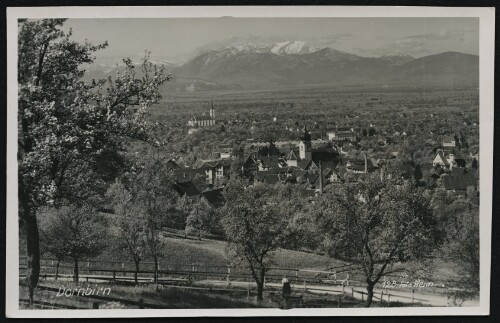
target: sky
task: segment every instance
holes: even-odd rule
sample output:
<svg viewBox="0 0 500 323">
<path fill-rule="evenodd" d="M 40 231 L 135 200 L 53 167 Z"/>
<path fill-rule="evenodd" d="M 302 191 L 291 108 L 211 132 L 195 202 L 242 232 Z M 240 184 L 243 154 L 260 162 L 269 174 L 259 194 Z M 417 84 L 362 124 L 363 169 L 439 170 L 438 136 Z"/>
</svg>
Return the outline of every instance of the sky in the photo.
<svg viewBox="0 0 500 323">
<path fill-rule="evenodd" d="M 223 17 L 219 18 L 157 18 L 95 19 L 69 19 L 63 28 L 73 30 L 74 39 L 80 41 L 87 40 L 93 43 L 108 41 L 109 47 L 95 55 L 99 58 L 141 56 L 145 49 L 151 51 L 153 57 L 159 57 L 172 61 L 189 59 L 202 50 L 217 48 L 235 42 L 251 41 L 264 42 L 275 42 L 291 40 L 301 40 L 318 47 L 329 47 L 362 56 L 373 57 L 394 54 L 412 55 L 416 58 L 447 51 L 455 51 L 479 55 L 479 20 L 475 18 L 242 18 Z"/>
</svg>

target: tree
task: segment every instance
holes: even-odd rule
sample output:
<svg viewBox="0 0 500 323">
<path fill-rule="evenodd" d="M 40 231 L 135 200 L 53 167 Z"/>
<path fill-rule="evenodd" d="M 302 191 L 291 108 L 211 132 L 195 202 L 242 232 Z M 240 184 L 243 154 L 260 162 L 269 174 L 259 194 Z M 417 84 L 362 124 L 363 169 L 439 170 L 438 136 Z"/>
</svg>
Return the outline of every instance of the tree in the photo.
<svg viewBox="0 0 500 323">
<path fill-rule="evenodd" d="M 372 302 L 374 287 L 383 276 L 392 271 L 387 268 L 396 263 L 420 258 L 427 254 L 434 245 L 433 219 L 429 199 L 414 184 L 407 181 L 397 181 L 381 178 L 380 174 L 372 173 L 354 183 L 346 183 L 334 192 L 326 192 L 318 198 L 314 208 L 315 217 L 319 231 L 324 235 L 324 246 L 331 256 L 354 263 L 359 266 L 365 278 L 368 293 L 366 307 L 370 306 Z"/>
<path fill-rule="evenodd" d="M 288 219 L 281 211 L 279 203 L 276 198 L 274 187 L 261 183 L 246 188 L 241 180 L 231 180 L 225 193 L 226 204 L 222 209 L 222 224 L 228 243 L 228 254 L 236 260 L 245 262 L 250 268 L 251 274 L 257 286 L 257 299 L 262 301 L 265 275 L 270 262 L 270 253 L 278 248 L 285 239 L 288 225 Z"/>
<path fill-rule="evenodd" d="M 452 194 L 443 189 L 436 189 L 432 199 L 432 204 L 437 224 L 436 228 L 439 233 L 437 258 L 450 263 L 455 272 L 459 277 L 460 282 L 451 293 L 447 293 L 451 302 L 457 305 L 461 305 L 465 300 L 474 298 L 479 293 L 479 211 L 477 205 L 471 202 L 478 195 L 473 187 L 467 187 L 467 197 Z"/>
<path fill-rule="evenodd" d="M 191 211 L 186 219 L 186 234 L 193 235 L 197 235 L 199 241 L 200 239 L 201 241 L 201 236 L 204 230 L 203 219 L 205 214 L 205 210 L 200 210 L 200 209 L 199 205 L 195 205 L 192 209 Z"/>
<path fill-rule="evenodd" d="M 123 148 L 127 138 L 145 138 L 147 131 L 145 120 L 147 108 L 160 100 L 159 87 L 172 77 L 145 59 L 142 65 L 142 78 L 136 77 L 135 68 L 130 60 L 125 60 L 126 69 L 114 79 L 102 80 L 89 85 L 80 80 L 84 73 L 83 64 L 90 64 L 93 60 L 92 53 L 107 46 L 106 42 L 100 45 L 82 44 L 71 40 L 71 32 L 66 34 L 60 29 L 66 19 L 20 20 L 18 39 L 18 126 L 19 130 L 18 153 L 18 179 L 20 214 L 27 237 L 27 282 L 32 302 L 34 289 L 38 283 L 40 267 L 39 233 L 37 215 L 39 208 L 46 206 L 59 206 L 61 201 L 80 202 L 84 200 L 91 202 L 105 193 L 108 184 L 112 183 L 123 165 Z"/>
<path fill-rule="evenodd" d="M 219 212 L 215 209 L 210 207 L 204 207 L 197 203 L 192 209 L 189 215 L 186 220 L 186 230 L 188 234 L 194 234 L 198 236 L 200 241 L 203 234 L 217 234 L 221 235 L 222 233 L 220 229 L 221 224 L 220 221 L 220 216 Z"/>
<path fill-rule="evenodd" d="M 177 200 L 176 209 L 178 213 L 178 217 L 183 226 L 184 232 L 185 237 L 187 237 L 187 232 L 186 223 L 187 219 L 191 213 L 193 206 L 187 195 L 186 194 L 181 197 L 181 198 Z"/>
<path fill-rule="evenodd" d="M 67 258 L 68 254 L 67 246 L 65 236 L 60 234 L 61 229 L 56 220 L 55 222 L 54 216 L 50 217 L 42 217 L 42 222 L 40 226 L 40 231 L 41 253 L 44 254 L 48 254 L 56 258 L 56 265 L 55 280 L 57 280 L 59 273 L 59 269 L 61 261 Z"/>
<path fill-rule="evenodd" d="M 311 206 L 308 201 L 309 196 L 306 191 L 305 185 L 285 184 L 283 185 L 278 185 L 277 188 L 276 197 L 280 204 L 282 214 L 285 214 L 285 218 L 289 218 L 285 245 L 289 248 L 297 250 L 303 247 L 314 250 L 318 247 L 318 236 L 314 229 L 314 223 L 307 208 Z"/>
<path fill-rule="evenodd" d="M 442 245 L 441 250 L 443 259 L 450 260 L 454 265 L 454 269 L 460 276 L 460 286 L 449 295 L 451 302 L 457 305 L 461 305 L 465 300 L 474 298 L 479 292 L 480 273 L 479 258 L 479 211 L 477 208 L 473 209 L 469 207 L 455 214 L 453 221 L 450 221 L 446 228 L 446 240 Z"/>
<path fill-rule="evenodd" d="M 82 206 L 70 205 L 55 209 L 51 209 L 42 217 L 41 226 L 42 239 L 49 250 L 57 250 L 61 259 L 66 258 L 72 259 L 74 263 L 74 273 L 73 278 L 76 283 L 79 279 L 79 261 L 85 257 L 92 257 L 98 255 L 105 246 L 108 233 L 106 228 L 107 224 L 104 218 L 89 206 L 86 205 Z"/>
<path fill-rule="evenodd" d="M 114 233 L 119 243 L 127 252 L 130 258 L 135 264 L 134 280 L 137 285 L 138 281 L 139 263 L 144 258 L 146 251 L 146 242 L 144 230 L 145 221 L 141 208 L 134 204 L 134 201 L 131 193 L 126 189 L 122 183 L 117 181 L 116 183 L 111 186 L 107 194 L 111 199 L 111 203 L 115 213 L 118 217 L 117 221 L 116 221 Z"/>
<path fill-rule="evenodd" d="M 164 239 L 162 233 L 162 228 L 175 222 L 177 211 L 177 194 L 173 188 L 173 180 L 166 166 L 167 159 L 160 154 L 159 151 L 152 151 L 149 155 L 145 156 L 144 163 L 141 167 L 142 170 L 139 172 L 135 181 L 134 196 L 136 204 L 143 212 L 145 221 L 144 231 L 148 253 L 153 258 L 154 264 L 154 283 L 158 284 L 158 264 L 159 258 L 164 254 Z"/>
</svg>

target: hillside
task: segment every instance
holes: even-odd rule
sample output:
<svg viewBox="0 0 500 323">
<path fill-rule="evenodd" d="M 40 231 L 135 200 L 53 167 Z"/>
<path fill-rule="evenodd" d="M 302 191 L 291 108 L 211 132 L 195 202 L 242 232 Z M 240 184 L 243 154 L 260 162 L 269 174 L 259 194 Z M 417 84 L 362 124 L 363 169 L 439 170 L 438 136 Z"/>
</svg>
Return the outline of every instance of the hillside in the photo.
<svg viewBox="0 0 500 323">
<path fill-rule="evenodd" d="M 359 86 L 382 86 L 391 85 L 420 87 L 437 85 L 447 87 L 477 87 L 479 82 L 479 56 L 454 52 L 448 52 L 416 58 L 408 55 L 386 55 L 379 57 L 364 57 L 331 48 L 316 48 L 299 41 L 292 41 L 266 45 L 254 43 L 248 43 L 215 49 L 203 52 L 182 64 L 171 64 L 159 60 L 154 62 L 166 68 L 166 71 L 175 75 L 175 79 L 166 86 L 165 92 L 197 92 L 260 89 L 275 89 L 308 85 Z M 100 64 L 86 67 L 85 81 L 110 77 L 122 70 L 124 66 Z"/>
<path fill-rule="evenodd" d="M 217 82 L 223 85 L 237 84 L 246 89 L 254 89 L 275 88 L 300 85 L 325 84 L 348 85 L 358 84 L 369 85 L 381 85 L 392 84 L 424 86 L 422 85 L 437 84 L 447 86 L 473 86 L 478 83 L 479 60 L 478 56 L 453 52 L 427 56 L 417 59 L 407 55 L 388 55 L 376 58 L 372 57 L 363 57 L 330 48 L 294 53 L 266 51 L 247 48 L 243 50 L 232 47 L 216 50 L 212 50 L 201 54 L 174 70 L 175 74 L 183 77 L 198 78 Z"/>
<path fill-rule="evenodd" d="M 475 84 L 479 84 L 479 56 L 466 54 L 455 52 L 446 52 L 444 53 L 427 56 L 414 60 L 399 66 L 396 70 L 396 77 L 403 80 L 407 78 L 412 79 L 420 79 L 424 83 L 442 82 L 450 85 Z"/>
<path fill-rule="evenodd" d="M 200 264 L 208 266 L 225 266 L 229 264 L 226 254 L 226 243 L 222 241 L 208 240 L 204 239 L 200 241 L 192 239 L 187 239 L 167 237 L 165 243 L 165 254 L 160 263 L 169 264 Z M 322 270 L 327 268 L 337 262 L 328 257 L 306 252 L 287 250 L 277 250 L 273 256 L 273 264 L 280 267 L 306 269 L 311 269 Z M 126 261 L 128 255 L 122 250 L 107 250 L 99 258 L 100 260 L 111 261 Z M 152 259 L 145 259 L 146 263 Z"/>
</svg>

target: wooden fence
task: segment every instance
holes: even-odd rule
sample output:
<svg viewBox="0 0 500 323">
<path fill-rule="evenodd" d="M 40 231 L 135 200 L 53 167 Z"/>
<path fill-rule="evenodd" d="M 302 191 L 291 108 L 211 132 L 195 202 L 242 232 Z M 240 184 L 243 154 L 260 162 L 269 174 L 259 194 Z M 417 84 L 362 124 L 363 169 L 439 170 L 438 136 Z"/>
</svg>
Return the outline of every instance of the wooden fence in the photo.
<svg viewBox="0 0 500 323">
<path fill-rule="evenodd" d="M 161 264 L 158 273 L 158 284 L 174 287 L 210 291 L 214 293 L 230 293 L 250 296 L 250 288 L 254 282 L 248 267 L 215 266 L 211 265 L 189 264 L 169 263 L 171 264 Z M 357 267 L 349 264 L 345 264 L 330 268 L 326 271 L 291 268 L 270 267 L 266 274 L 265 283 L 280 283 L 283 276 L 287 276 L 290 282 L 299 288 L 305 290 L 313 290 L 319 292 L 360 295 L 363 301 L 367 293 L 357 288 L 366 286 L 364 281 L 355 274 Z M 82 261 L 79 270 L 80 281 L 95 282 L 102 281 L 119 284 L 133 284 L 135 270 L 131 269 L 131 263 L 115 261 Z M 374 299 L 389 304 L 394 301 L 403 300 L 407 302 L 430 302 L 426 299 L 414 297 L 413 293 L 409 296 L 402 295 L 402 293 L 393 294 L 390 289 L 384 289 L 374 294 Z M 41 259 L 41 281 L 54 277 L 56 273 L 57 261 L 53 259 Z M 153 281 L 154 273 L 150 263 L 144 262 L 138 272 L 138 283 L 148 283 Z M 64 262 L 59 264 L 58 275 L 61 279 L 70 280 L 73 276 L 73 263 Z M 151 308 L 155 308 L 153 304 L 141 304 L 131 301 L 114 299 L 116 301 L 133 306 Z M 244 282 L 248 282 L 248 288 L 240 289 L 236 288 Z M 331 286 L 342 286 L 342 291 L 335 291 Z M 24 275 L 25 266 L 20 266 L 20 276 Z M 221 288 L 213 288 L 217 284 Z M 382 281 L 377 285 L 381 288 Z M 438 289 L 442 286 L 434 286 Z"/>
<path fill-rule="evenodd" d="M 411 300 L 411 303 L 420 302 L 427 303 L 430 301 L 425 299 L 415 297 L 414 294 L 414 290 L 412 290 L 412 296 L 407 296 L 399 294 L 392 294 L 386 291 L 383 290 L 379 292 L 374 292 L 373 297 L 373 299 L 379 300 L 382 303 L 386 302 L 387 304 L 391 304 L 391 296 L 393 302 L 397 299 L 406 299 Z M 351 291 L 351 296 L 355 297 L 354 296 L 354 294 L 360 294 L 363 301 L 365 298 L 365 294 L 367 298 L 368 297 L 368 293 L 364 291 L 352 288 Z"/>
<path fill-rule="evenodd" d="M 254 282 L 249 267 L 237 267 L 210 265 L 168 263 L 159 265 L 158 276 L 161 282 L 190 282 L 204 280 L 214 280 L 229 282 L 233 281 Z M 350 272 L 352 276 L 352 265 L 347 264 L 331 268 L 327 271 L 301 269 L 293 268 L 269 267 L 266 274 L 266 282 L 280 282 L 285 275 L 293 283 L 339 285 L 344 284 L 363 285 L 362 280 L 349 277 Z M 82 261 L 79 265 L 79 276 L 83 279 L 122 281 L 133 281 L 135 272 L 131 263 L 112 261 Z M 54 277 L 57 271 L 59 277 L 67 277 L 73 275 L 74 264 L 67 262 L 61 262 L 58 267 L 56 259 L 41 259 L 41 277 Z M 138 280 L 142 282 L 151 281 L 154 276 L 153 263 L 142 262 L 138 273 Z M 26 266 L 20 266 L 20 276 L 26 270 Z"/>
<path fill-rule="evenodd" d="M 236 267 L 217 265 L 209 265 L 178 263 L 161 263 L 159 266 L 158 277 L 165 282 L 178 283 L 190 283 L 194 281 L 211 280 L 224 281 L 228 283 L 232 281 L 254 282 L 249 267 Z M 279 282 L 285 275 L 292 283 L 309 284 L 332 285 L 366 286 L 357 266 L 350 264 L 343 264 L 322 271 L 318 270 L 276 267 L 269 267 L 266 276 L 266 282 Z M 82 279 L 131 281 L 134 279 L 135 267 L 131 262 L 109 261 L 81 261 L 79 267 L 79 275 Z M 138 271 L 139 281 L 144 282 L 152 281 L 154 275 L 154 262 L 142 262 Z M 57 260 L 53 259 L 41 259 L 41 277 L 54 277 L 56 272 Z M 57 271 L 61 277 L 73 276 L 74 264 L 69 262 L 61 262 Z M 433 289 L 444 289 L 443 284 L 434 284 Z M 20 264 L 20 276 L 27 267 Z M 380 280 L 377 286 L 381 286 L 384 281 Z M 393 277 L 387 277 L 387 280 L 398 279 Z M 453 282 L 445 282 L 449 285 Z"/>
</svg>

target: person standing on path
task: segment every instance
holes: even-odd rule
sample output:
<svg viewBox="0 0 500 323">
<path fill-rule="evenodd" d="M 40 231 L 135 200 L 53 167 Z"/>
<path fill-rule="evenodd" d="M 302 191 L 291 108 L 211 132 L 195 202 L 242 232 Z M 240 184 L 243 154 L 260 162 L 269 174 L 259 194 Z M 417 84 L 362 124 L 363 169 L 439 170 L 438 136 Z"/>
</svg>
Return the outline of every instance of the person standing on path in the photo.
<svg viewBox="0 0 500 323">
<path fill-rule="evenodd" d="M 285 275 L 282 280 L 282 290 L 283 298 L 285 298 L 291 294 L 291 290 L 290 283 L 287 277 Z"/>
</svg>

